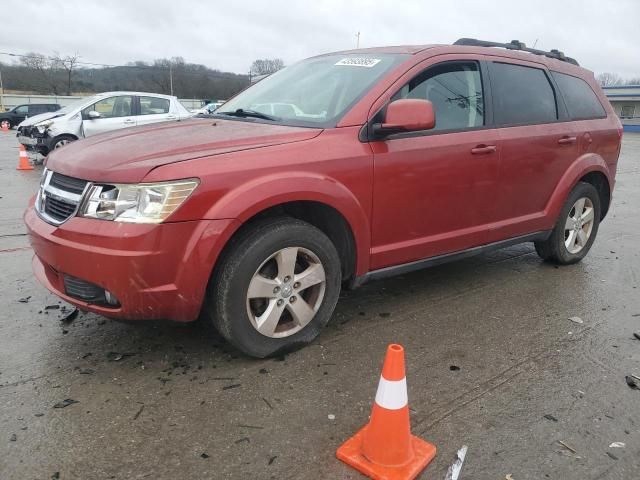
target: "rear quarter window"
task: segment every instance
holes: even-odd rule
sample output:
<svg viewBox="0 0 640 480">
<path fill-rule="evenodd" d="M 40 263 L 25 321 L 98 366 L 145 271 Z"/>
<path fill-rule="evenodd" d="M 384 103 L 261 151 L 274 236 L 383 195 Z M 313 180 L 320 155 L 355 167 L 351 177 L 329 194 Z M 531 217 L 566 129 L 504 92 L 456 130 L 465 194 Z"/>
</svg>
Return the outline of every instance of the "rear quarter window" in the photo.
<svg viewBox="0 0 640 480">
<path fill-rule="evenodd" d="M 495 99 L 495 123 L 499 125 L 511 125 L 547 123 L 556 121 L 558 117 L 555 93 L 546 74 L 542 69 L 512 64 L 493 62 L 491 66 L 491 86 L 493 95 Z"/>
<path fill-rule="evenodd" d="M 553 77 L 557 84 L 564 99 L 570 117 L 574 120 L 600 118 L 606 117 L 606 113 L 596 94 L 588 83 L 577 77 L 557 72 L 551 72 Z"/>
</svg>

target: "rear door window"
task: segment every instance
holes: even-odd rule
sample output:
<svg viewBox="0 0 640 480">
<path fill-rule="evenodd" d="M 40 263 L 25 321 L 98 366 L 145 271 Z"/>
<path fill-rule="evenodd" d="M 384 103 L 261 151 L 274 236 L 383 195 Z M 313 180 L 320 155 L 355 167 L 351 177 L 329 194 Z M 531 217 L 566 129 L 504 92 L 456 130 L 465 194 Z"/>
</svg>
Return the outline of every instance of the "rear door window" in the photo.
<svg viewBox="0 0 640 480">
<path fill-rule="evenodd" d="M 491 86 L 492 94 L 495 100 L 495 107 L 494 118 L 497 125 L 504 125 L 536 124 L 554 122 L 558 117 L 555 93 L 551 84 L 544 70 L 536 68 L 512 64 L 493 62 L 491 66 Z"/>
<path fill-rule="evenodd" d="M 595 93 L 587 82 L 577 77 L 557 72 L 551 72 L 561 92 L 570 116 L 573 120 L 602 118 L 606 117 L 606 113 Z"/>
<path fill-rule="evenodd" d="M 140 106 L 140 115 L 166 114 L 169 113 L 170 106 L 170 102 L 168 99 L 156 97 L 144 96 L 139 96 Z"/>
<path fill-rule="evenodd" d="M 403 87 L 392 97 L 391 101 L 402 99 L 418 99 L 429 100 L 432 104 L 434 109 L 436 122 L 434 130 L 459 130 L 482 126 L 484 122 L 484 105 L 482 83 L 478 63 L 471 62 L 450 62 L 436 65 L 419 74 Z"/>
</svg>

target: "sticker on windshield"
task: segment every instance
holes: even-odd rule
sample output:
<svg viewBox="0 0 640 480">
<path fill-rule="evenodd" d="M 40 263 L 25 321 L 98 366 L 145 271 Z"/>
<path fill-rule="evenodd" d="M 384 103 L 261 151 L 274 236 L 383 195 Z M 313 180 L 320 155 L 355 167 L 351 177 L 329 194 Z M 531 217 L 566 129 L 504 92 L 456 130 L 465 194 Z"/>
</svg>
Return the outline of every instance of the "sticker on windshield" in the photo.
<svg viewBox="0 0 640 480">
<path fill-rule="evenodd" d="M 367 58 L 345 58 L 334 64 L 337 66 L 349 66 L 364 67 L 369 68 L 373 67 L 381 61 L 381 59 Z"/>
</svg>

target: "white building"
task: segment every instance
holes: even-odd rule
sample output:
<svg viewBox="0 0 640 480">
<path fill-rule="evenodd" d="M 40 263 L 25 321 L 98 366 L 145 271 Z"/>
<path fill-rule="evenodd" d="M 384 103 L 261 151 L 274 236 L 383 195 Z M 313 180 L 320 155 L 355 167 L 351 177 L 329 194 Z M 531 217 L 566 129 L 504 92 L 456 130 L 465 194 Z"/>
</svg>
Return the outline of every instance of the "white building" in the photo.
<svg viewBox="0 0 640 480">
<path fill-rule="evenodd" d="M 627 85 L 623 86 L 617 86 L 603 87 L 604 92 L 622 123 L 625 131 L 640 132 L 640 85 Z"/>
</svg>

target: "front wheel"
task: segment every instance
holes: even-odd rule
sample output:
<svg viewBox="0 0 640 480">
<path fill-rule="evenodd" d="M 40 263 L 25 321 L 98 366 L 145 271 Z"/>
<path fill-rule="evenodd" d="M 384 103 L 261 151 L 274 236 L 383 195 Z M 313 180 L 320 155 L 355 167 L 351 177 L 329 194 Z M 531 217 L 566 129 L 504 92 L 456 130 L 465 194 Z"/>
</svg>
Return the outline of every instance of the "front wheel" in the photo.
<svg viewBox="0 0 640 480">
<path fill-rule="evenodd" d="M 74 141 L 76 139 L 70 136 L 61 136 L 56 139 L 51 146 L 51 149 L 54 150 L 62 147 Z"/>
<path fill-rule="evenodd" d="M 596 238 L 601 216 L 601 207 L 599 194 L 593 185 L 583 182 L 579 182 L 569 195 L 558 220 L 550 236 L 547 240 L 535 243 L 536 250 L 540 257 L 547 261 L 558 264 L 565 265 L 577 263 L 586 256 Z"/>
<path fill-rule="evenodd" d="M 268 219 L 250 226 L 235 239 L 216 270 L 209 288 L 206 310 L 217 329 L 230 343 L 248 355 L 262 358 L 302 346 L 314 340 L 331 317 L 339 296 L 341 284 L 341 267 L 338 254 L 332 242 L 322 231 L 307 223 L 296 219 L 284 217 L 276 219 Z"/>
</svg>

